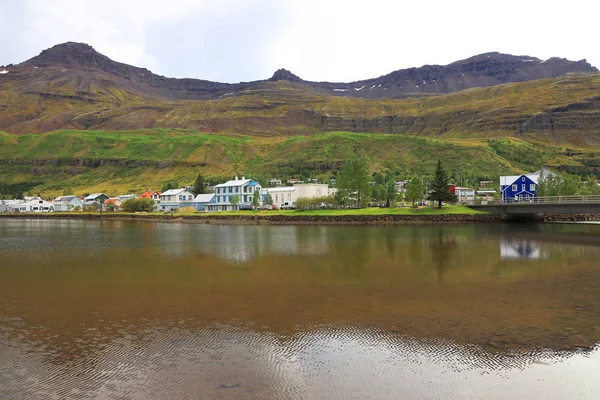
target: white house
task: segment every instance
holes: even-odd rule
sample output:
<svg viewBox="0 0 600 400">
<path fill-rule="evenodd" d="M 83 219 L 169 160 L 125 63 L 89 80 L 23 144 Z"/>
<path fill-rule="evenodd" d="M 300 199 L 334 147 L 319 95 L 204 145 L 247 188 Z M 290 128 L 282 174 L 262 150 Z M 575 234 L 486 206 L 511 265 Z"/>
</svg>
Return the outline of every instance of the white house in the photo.
<svg viewBox="0 0 600 400">
<path fill-rule="evenodd" d="M 160 202 L 158 205 L 158 209 L 161 211 L 170 211 L 179 209 L 183 204 L 192 202 L 196 196 L 192 192 L 186 189 L 182 188 L 180 189 L 171 189 L 164 192 L 159 195 Z"/>
<path fill-rule="evenodd" d="M 475 198 L 475 189 L 473 188 L 461 187 L 455 187 L 455 194 L 457 197 L 459 203 L 464 203 L 471 204 L 474 202 Z"/>
<path fill-rule="evenodd" d="M 54 210 L 52 203 L 39 199 L 35 199 L 24 203 L 19 204 L 19 212 L 32 212 L 36 213 L 45 212 L 53 212 Z"/>
<path fill-rule="evenodd" d="M 254 193 L 259 193 L 259 202 L 262 187 L 259 183 L 251 179 L 247 179 L 243 176 L 240 180 L 236 175 L 235 179 L 215 186 L 215 199 L 205 206 L 205 211 L 230 211 L 248 208 L 252 208 L 252 204 Z M 232 204 L 231 202 L 235 195 L 238 199 L 238 204 Z"/>
<path fill-rule="evenodd" d="M 19 205 L 25 202 L 22 200 L 14 199 L 16 200 L 1 200 L 0 203 L 0 213 L 3 212 L 17 212 L 19 209 Z"/>
<path fill-rule="evenodd" d="M 281 206 L 282 203 L 287 202 L 291 202 L 295 203 L 298 199 L 305 198 L 325 197 L 331 194 L 327 184 L 297 184 L 293 186 L 289 186 L 272 188 L 266 188 L 262 190 L 263 200 L 270 194 L 274 205 Z"/>
<path fill-rule="evenodd" d="M 68 195 L 64 196 L 60 196 L 53 200 L 52 204 L 55 212 L 64 212 L 73 211 L 76 207 L 83 208 L 84 202 L 78 197 L 74 195 Z"/>
</svg>

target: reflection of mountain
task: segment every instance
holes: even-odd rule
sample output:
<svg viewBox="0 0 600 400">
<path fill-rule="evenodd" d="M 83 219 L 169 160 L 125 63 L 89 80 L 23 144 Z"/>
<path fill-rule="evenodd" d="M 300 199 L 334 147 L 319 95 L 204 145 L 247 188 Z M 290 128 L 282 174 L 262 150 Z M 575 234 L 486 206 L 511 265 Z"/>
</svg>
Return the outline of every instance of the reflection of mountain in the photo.
<svg viewBox="0 0 600 400">
<path fill-rule="evenodd" d="M 507 238 L 502 238 L 500 242 L 500 253 L 502 259 L 540 259 L 540 246 L 539 242 L 530 240 L 515 238 L 505 239 Z"/>
</svg>

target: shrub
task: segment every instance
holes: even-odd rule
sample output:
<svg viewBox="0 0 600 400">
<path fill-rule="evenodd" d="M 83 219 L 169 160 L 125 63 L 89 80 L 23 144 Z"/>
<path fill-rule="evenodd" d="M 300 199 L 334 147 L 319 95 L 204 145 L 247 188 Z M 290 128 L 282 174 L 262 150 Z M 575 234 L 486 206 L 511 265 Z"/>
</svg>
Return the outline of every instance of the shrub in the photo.
<svg viewBox="0 0 600 400">
<path fill-rule="evenodd" d="M 179 211 L 180 213 L 189 214 L 196 212 L 196 208 L 192 206 L 187 206 L 179 209 Z"/>
<path fill-rule="evenodd" d="M 312 210 L 319 209 L 325 209 L 338 208 L 338 204 L 333 196 L 323 196 L 325 197 L 302 198 L 297 200 L 295 205 L 297 210 L 302 211 Z"/>
<path fill-rule="evenodd" d="M 124 203 L 123 201 L 121 208 L 125 211 L 130 212 L 147 211 L 148 212 L 153 211 L 154 207 L 154 202 L 150 199 L 137 199 L 134 198 L 126 200 Z"/>
</svg>

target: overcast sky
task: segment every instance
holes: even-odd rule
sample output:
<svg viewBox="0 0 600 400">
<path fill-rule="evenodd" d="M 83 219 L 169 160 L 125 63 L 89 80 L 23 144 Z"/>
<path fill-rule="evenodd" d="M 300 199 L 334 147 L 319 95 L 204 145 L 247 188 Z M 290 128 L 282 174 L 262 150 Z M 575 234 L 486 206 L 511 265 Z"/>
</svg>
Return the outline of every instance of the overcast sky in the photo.
<svg viewBox="0 0 600 400">
<path fill-rule="evenodd" d="M 119 0 L 88 1 L 84 0 L 0 0 L 0 65 L 21 62 L 56 44 L 68 41 L 85 42 L 114 60 L 146 68 L 165 76 L 198 78 L 224 82 L 236 82 L 269 78 L 277 68 L 286 68 L 306 80 L 351 81 L 379 76 L 398 69 L 429 64 L 445 64 L 477 54 L 492 51 L 533 56 L 543 59 L 556 56 L 577 60 L 585 58 L 594 66 L 600 67 L 600 47 L 596 45 L 599 2 L 574 0 L 568 2 L 527 0 L 494 2 L 478 0 L 433 0 L 429 1 L 377 0 Z"/>
</svg>

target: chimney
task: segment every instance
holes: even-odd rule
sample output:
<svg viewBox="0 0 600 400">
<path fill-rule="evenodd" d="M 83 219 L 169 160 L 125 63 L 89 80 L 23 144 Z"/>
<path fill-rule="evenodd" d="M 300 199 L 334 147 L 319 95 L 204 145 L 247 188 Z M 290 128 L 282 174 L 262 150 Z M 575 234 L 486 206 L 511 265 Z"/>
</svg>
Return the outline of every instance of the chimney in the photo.
<svg viewBox="0 0 600 400">
<path fill-rule="evenodd" d="M 245 180 L 245 177 L 243 175 L 242 180 Z"/>
<path fill-rule="evenodd" d="M 236 174 L 235 179 L 236 180 L 238 180 L 238 176 Z"/>
</svg>

